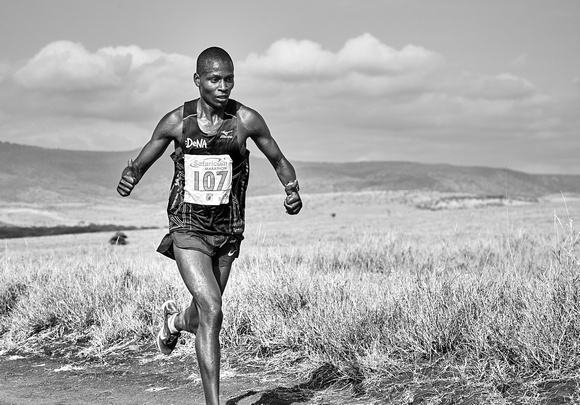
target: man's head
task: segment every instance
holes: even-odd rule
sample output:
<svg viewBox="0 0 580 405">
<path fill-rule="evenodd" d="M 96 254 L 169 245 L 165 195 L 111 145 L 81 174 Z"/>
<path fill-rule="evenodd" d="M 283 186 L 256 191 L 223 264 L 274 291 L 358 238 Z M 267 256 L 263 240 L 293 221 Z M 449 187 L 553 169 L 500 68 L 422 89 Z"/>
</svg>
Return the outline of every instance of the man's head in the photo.
<svg viewBox="0 0 580 405">
<path fill-rule="evenodd" d="M 215 66 L 216 62 L 225 64 L 229 63 L 233 67 L 233 62 L 230 56 L 224 49 L 217 47 L 210 47 L 205 50 L 198 55 L 197 62 L 196 71 L 198 75 L 209 72 Z"/>
<path fill-rule="evenodd" d="M 197 70 L 194 76 L 194 83 L 199 88 L 201 98 L 208 104 L 215 108 L 220 108 L 226 105 L 231 91 L 234 86 L 234 68 L 232 59 L 226 51 L 217 47 L 212 47 L 205 50 L 198 56 L 197 63 Z"/>
</svg>

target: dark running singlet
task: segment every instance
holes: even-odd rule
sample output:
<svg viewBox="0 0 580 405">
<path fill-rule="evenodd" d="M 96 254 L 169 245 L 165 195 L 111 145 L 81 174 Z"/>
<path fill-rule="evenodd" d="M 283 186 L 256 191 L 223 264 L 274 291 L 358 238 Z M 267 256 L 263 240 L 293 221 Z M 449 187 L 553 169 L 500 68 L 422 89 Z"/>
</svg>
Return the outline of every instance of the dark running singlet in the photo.
<svg viewBox="0 0 580 405">
<path fill-rule="evenodd" d="M 183 132 L 181 141 L 171 156 L 174 163 L 174 173 L 168 205 L 169 232 L 186 231 L 196 233 L 202 238 L 207 235 L 222 236 L 227 240 L 231 238 L 243 240 L 245 207 L 245 197 L 249 175 L 249 152 L 245 148 L 245 144 L 239 142 L 236 111 L 238 104 L 235 100 L 229 100 L 225 110 L 222 124 L 215 134 L 209 135 L 200 130 L 197 119 L 197 99 L 185 103 L 183 109 Z M 158 252 L 168 255 L 159 246 Z"/>
</svg>

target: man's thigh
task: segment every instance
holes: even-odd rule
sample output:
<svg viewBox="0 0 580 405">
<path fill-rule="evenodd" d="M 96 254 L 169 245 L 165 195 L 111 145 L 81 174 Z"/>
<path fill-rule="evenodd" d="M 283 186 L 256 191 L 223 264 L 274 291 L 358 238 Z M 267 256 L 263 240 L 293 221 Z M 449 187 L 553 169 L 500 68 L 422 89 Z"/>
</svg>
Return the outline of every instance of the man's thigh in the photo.
<svg viewBox="0 0 580 405">
<path fill-rule="evenodd" d="M 213 272 L 220 286 L 221 293 L 223 294 L 229 277 L 232 266 L 236 258 L 238 257 L 240 248 L 240 241 L 233 241 L 220 248 L 212 258 Z"/>
<path fill-rule="evenodd" d="M 191 249 L 183 249 L 178 247 L 174 244 L 174 250 L 175 258 L 179 271 L 184 282 L 196 302 L 200 305 L 215 300 L 221 301 L 221 288 L 214 274 L 212 258 L 206 254 L 200 251 Z"/>
<path fill-rule="evenodd" d="M 214 275 L 219 285 L 220 290 L 222 295 L 224 291 L 227 284 L 233 263 L 235 260 L 235 258 L 224 255 L 226 256 L 217 256 L 213 258 L 212 262 Z"/>
<path fill-rule="evenodd" d="M 207 273 L 206 269 L 210 268 L 217 283 L 221 294 L 224 292 L 234 260 L 239 256 L 241 241 L 237 239 L 228 240 L 222 236 L 208 236 L 204 238 L 192 232 L 174 232 L 172 235 L 175 258 L 181 274 L 190 292 L 194 293 L 198 285 L 208 287 Z M 192 272 L 202 272 L 203 280 Z"/>
</svg>

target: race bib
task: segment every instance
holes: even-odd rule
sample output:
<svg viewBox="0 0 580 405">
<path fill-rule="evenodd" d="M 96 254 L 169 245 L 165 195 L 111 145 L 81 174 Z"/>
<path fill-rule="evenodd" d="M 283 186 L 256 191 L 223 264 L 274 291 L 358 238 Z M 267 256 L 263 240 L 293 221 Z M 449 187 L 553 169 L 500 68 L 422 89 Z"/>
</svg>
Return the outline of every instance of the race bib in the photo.
<svg viewBox="0 0 580 405">
<path fill-rule="evenodd" d="M 185 182 L 184 201 L 188 203 L 193 203 L 201 205 L 215 205 L 228 204 L 232 181 L 232 160 L 230 156 L 226 154 L 222 155 L 189 155 L 185 154 Z"/>
</svg>

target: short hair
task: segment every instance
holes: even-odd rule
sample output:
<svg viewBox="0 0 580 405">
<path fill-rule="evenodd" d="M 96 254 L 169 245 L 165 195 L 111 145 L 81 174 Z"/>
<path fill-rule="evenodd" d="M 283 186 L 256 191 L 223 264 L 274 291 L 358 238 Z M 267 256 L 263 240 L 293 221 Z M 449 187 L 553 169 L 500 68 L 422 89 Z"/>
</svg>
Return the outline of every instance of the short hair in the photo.
<svg viewBox="0 0 580 405">
<path fill-rule="evenodd" d="M 206 49 L 200 53 L 197 59 L 197 63 L 196 70 L 198 74 L 204 73 L 210 71 L 212 68 L 213 62 L 216 61 L 227 63 L 229 62 L 233 65 L 233 61 L 228 53 L 224 49 L 217 47 L 211 47 Z"/>
</svg>

